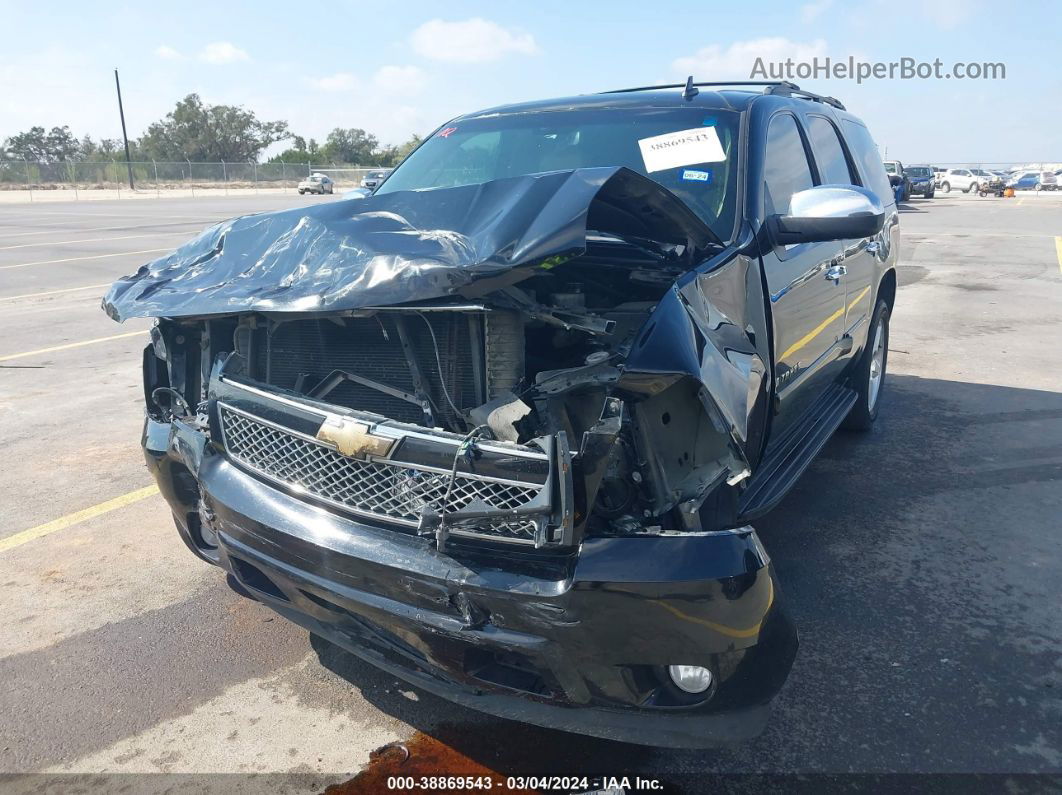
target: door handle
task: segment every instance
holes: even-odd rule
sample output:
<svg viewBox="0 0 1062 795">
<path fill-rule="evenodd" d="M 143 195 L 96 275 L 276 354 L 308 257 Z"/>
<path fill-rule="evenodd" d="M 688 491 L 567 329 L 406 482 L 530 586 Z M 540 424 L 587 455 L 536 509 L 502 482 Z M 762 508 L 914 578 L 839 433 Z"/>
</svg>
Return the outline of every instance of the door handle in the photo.
<svg viewBox="0 0 1062 795">
<path fill-rule="evenodd" d="M 846 266 L 838 264 L 836 264 L 829 267 L 825 273 L 824 279 L 831 281 L 838 282 L 842 276 L 846 275 L 847 271 Z"/>
</svg>

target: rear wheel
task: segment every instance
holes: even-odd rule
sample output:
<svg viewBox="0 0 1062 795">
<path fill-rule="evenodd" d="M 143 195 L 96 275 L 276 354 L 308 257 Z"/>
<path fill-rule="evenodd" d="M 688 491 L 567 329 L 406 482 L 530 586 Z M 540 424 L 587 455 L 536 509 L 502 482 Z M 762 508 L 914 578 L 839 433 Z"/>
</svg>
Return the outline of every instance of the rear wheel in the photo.
<svg viewBox="0 0 1062 795">
<path fill-rule="evenodd" d="M 879 300 L 874 313 L 868 335 L 868 342 L 862 353 L 852 376 L 852 385 L 858 393 L 857 401 L 843 423 L 843 427 L 850 430 L 870 430 L 877 416 L 886 372 L 889 331 L 889 308 L 885 301 Z"/>
</svg>

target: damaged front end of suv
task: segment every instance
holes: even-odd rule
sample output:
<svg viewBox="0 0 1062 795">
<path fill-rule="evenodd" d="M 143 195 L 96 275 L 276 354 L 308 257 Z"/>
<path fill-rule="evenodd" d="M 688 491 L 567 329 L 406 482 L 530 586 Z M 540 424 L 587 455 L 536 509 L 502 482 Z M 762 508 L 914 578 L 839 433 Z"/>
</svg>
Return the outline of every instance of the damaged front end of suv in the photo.
<svg viewBox="0 0 1062 795">
<path fill-rule="evenodd" d="M 766 705 L 784 682 L 797 647 L 793 626 L 780 606 L 772 566 L 753 529 L 739 521 L 738 497 L 761 441 L 770 393 L 763 287 L 755 262 L 727 248 L 689 207 L 655 182 L 626 168 L 583 168 L 421 191 L 396 191 L 360 200 L 244 217 L 220 225 L 114 285 L 103 303 L 112 318 L 157 317 L 144 357 L 146 457 L 188 546 L 280 613 L 394 674 L 454 701 L 500 716 L 587 734 L 649 744 L 694 747 L 755 736 L 766 722 Z"/>
</svg>

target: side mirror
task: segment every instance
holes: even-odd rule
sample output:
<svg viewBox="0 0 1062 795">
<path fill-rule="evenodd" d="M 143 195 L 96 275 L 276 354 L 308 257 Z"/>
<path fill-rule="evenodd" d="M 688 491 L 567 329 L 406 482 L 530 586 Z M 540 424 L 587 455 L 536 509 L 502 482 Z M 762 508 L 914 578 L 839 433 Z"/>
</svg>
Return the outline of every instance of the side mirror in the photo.
<svg viewBox="0 0 1062 795">
<path fill-rule="evenodd" d="M 884 222 L 884 210 L 881 202 L 873 192 L 859 186 L 820 185 L 796 193 L 791 198 L 789 215 L 772 215 L 768 225 L 776 243 L 781 245 L 873 237 L 882 229 Z"/>
</svg>

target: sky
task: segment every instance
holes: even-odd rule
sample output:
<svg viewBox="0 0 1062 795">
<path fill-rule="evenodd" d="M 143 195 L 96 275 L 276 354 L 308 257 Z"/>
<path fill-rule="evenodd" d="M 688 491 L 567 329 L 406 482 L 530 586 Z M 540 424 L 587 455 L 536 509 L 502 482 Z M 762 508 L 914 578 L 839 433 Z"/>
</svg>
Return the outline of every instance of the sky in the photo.
<svg viewBox="0 0 1062 795">
<path fill-rule="evenodd" d="M 243 105 L 265 120 L 285 119 L 294 133 L 321 141 L 333 127 L 361 127 L 388 144 L 429 132 L 455 115 L 499 104 L 695 78 L 699 80 L 748 79 L 758 57 L 765 61 L 855 58 L 862 61 L 941 60 L 945 72 L 956 62 L 1003 62 L 1005 80 L 797 79 L 802 88 L 838 97 L 867 123 L 884 154 L 910 163 L 1062 161 L 1062 72 L 1057 66 L 1062 4 L 1053 0 L 1002 3 L 983 0 L 816 0 L 789 2 L 554 1 L 516 2 L 369 2 L 365 0 L 225 2 L 139 3 L 0 2 L 0 16 L 7 31 L 0 54 L 0 139 L 34 126 L 68 125 L 77 136 L 120 138 L 112 69 L 120 69 L 129 135 L 135 137 L 188 93 L 197 92 L 206 102 Z"/>
</svg>

